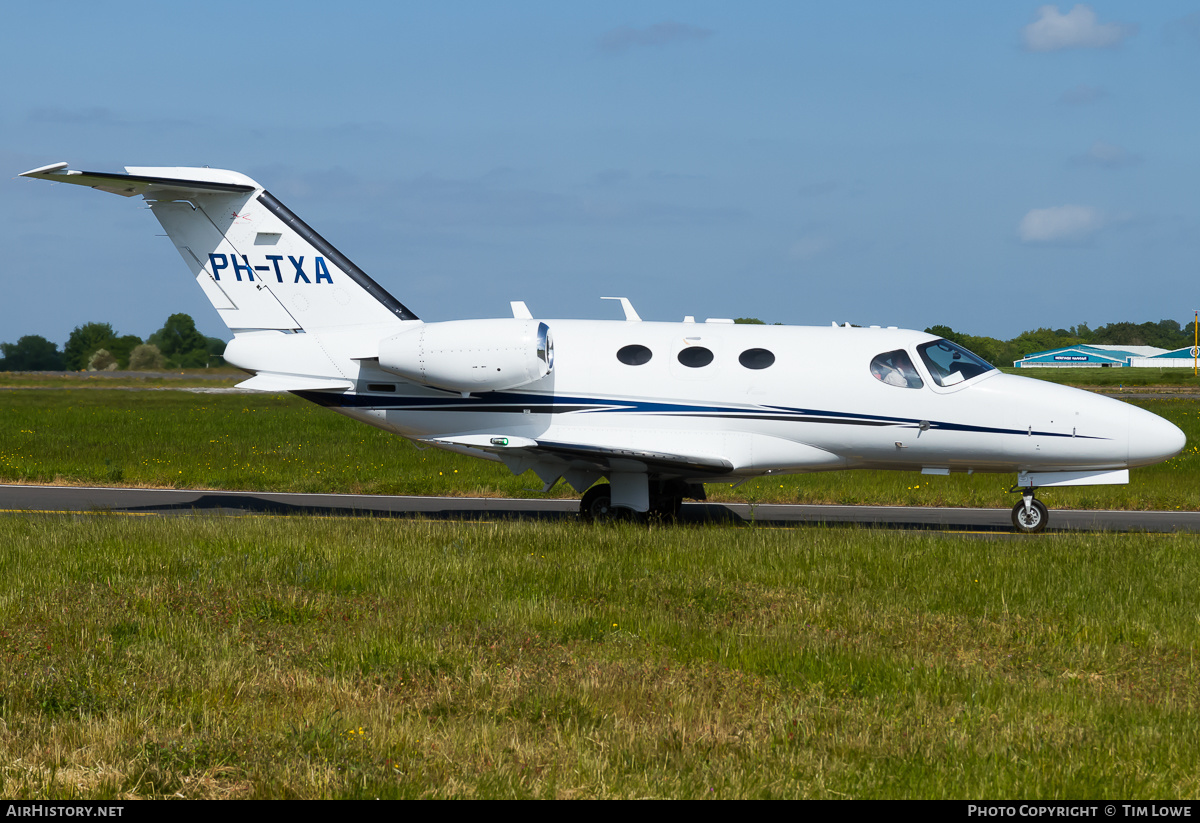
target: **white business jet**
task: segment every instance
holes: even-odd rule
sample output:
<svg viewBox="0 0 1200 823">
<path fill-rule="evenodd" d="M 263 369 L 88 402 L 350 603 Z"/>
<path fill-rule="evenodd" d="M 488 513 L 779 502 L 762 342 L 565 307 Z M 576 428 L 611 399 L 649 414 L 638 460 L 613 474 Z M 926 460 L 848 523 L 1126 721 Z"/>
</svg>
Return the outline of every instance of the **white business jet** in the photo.
<svg viewBox="0 0 1200 823">
<path fill-rule="evenodd" d="M 416 442 L 503 463 L 516 474 L 532 469 L 548 490 L 562 478 L 580 493 L 583 519 L 677 513 L 683 498 L 704 499 L 703 484 L 778 474 L 851 469 L 907 470 L 942 476 L 954 472 L 1016 472 L 1022 500 L 1013 507 L 1013 523 L 1020 532 L 1039 532 L 1047 525 L 1047 508 L 1034 497 L 1038 487 L 1128 482 L 1128 468 L 1156 464 L 1182 451 L 1186 437 L 1177 427 L 1150 412 L 1095 394 L 1005 374 L 961 347 L 923 332 L 878 328 L 733 325 L 730 320 L 643 322 L 627 299 L 620 297 L 624 321 L 536 320 L 523 302 L 512 303 L 513 318 L 424 322 L 253 180 L 237 172 L 204 168 L 127 168 L 125 174 L 77 171 L 60 162 L 21 175 L 145 199 L 233 335 L 223 357 L 252 375 L 241 387 L 291 393 Z"/>
</svg>

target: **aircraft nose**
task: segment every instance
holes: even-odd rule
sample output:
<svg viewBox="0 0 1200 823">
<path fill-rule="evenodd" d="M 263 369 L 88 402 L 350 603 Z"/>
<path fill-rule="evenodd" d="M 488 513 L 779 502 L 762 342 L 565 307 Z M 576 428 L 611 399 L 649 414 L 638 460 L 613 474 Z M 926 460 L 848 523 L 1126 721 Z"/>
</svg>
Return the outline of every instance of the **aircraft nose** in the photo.
<svg viewBox="0 0 1200 823">
<path fill-rule="evenodd" d="M 1186 436 L 1178 427 L 1159 416 L 1139 408 L 1132 407 L 1129 418 L 1129 466 L 1151 465 L 1162 462 L 1179 453 L 1186 444 Z"/>
</svg>

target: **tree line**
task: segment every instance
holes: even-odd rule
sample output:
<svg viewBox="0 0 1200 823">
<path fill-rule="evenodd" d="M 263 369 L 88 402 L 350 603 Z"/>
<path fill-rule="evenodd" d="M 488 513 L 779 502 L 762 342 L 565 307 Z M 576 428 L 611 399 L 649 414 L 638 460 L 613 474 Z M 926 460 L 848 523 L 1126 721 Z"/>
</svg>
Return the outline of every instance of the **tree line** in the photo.
<svg viewBox="0 0 1200 823">
<path fill-rule="evenodd" d="M 1087 324 L 1080 324 L 1067 329 L 1041 328 L 1025 332 L 1007 341 L 985 336 L 976 336 L 957 332 L 945 324 L 926 328 L 924 332 L 953 341 L 995 365 L 1008 366 L 1031 353 L 1082 344 L 1129 346 L 1152 346 L 1168 350 L 1173 350 L 1194 345 L 1195 322 L 1182 326 L 1177 321 L 1164 319 L 1157 322 L 1134 323 L 1128 322 L 1117 322 L 1091 329 Z M 734 323 L 763 324 L 758 318 L 736 318 Z"/>
<path fill-rule="evenodd" d="M 117 335 L 110 323 L 89 322 L 75 328 L 61 351 L 56 344 L 39 335 L 22 336 L 16 343 L 0 343 L 0 371 L 41 371 L 122 370 L 149 371 L 184 368 L 201 368 L 223 364 L 222 356 L 226 343 L 223 339 L 201 335 L 190 315 L 179 313 L 170 316 L 162 327 L 144 341 L 135 335 Z"/>
<path fill-rule="evenodd" d="M 163 327 L 144 340 L 134 335 L 118 336 L 109 323 L 92 322 L 76 327 L 60 352 L 56 344 L 39 335 L 28 335 L 13 343 L 0 343 L 0 371 L 153 370 L 183 368 L 201 368 L 223 364 L 224 339 L 202 336 L 189 314 L 171 314 Z M 925 332 L 948 339 L 963 346 L 996 365 L 1006 366 L 1034 352 L 1081 344 L 1138 346 L 1143 345 L 1172 350 L 1193 345 L 1194 323 L 1182 326 L 1175 320 L 1165 320 L 1144 323 L 1118 322 L 1092 329 L 1085 323 L 1065 329 L 1041 328 L 1025 332 L 1009 340 L 964 334 L 942 324 L 926 328 Z M 758 318 L 736 318 L 737 323 L 763 324 Z"/>
<path fill-rule="evenodd" d="M 1177 321 L 1164 319 L 1157 322 L 1134 323 L 1128 322 L 1117 322 L 1091 329 L 1087 324 L 1080 324 L 1067 329 L 1041 328 L 1024 332 L 1011 340 L 1003 341 L 995 338 L 958 333 L 946 325 L 928 327 L 925 332 L 947 339 L 968 349 L 995 365 L 1006 366 L 1032 353 L 1081 344 L 1128 346 L 1152 346 L 1168 350 L 1173 350 L 1194 345 L 1194 321 L 1182 327 Z"/>
</svg>

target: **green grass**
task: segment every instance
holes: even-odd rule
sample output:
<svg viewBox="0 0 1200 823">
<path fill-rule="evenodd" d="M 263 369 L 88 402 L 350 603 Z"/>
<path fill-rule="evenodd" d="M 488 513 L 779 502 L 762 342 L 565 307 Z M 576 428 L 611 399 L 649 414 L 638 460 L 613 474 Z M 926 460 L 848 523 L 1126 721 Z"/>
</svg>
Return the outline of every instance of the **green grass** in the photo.
<svg viewBox="0 0 1200 823">
<path fill-rule="evenodd" d="M 515 478 L 503 466 L 434 449 L 418 450 L 409 442 L 286 395 L 212 395 L 164 391 L 137 392 L 95 389 L 0 391 L 0 482 L 17 482 L 320 492 L 539 497 L 541 484 L 531 473 Z M 726 501 L 1008 507 L 1015 501 L 1007 492 L 1015 475 L 929 477 L 913 473 L 855 471 L 763 478 L 732 488 L 726 483 L 706 487 L 711 500 Z M 1190 444 L 1181 455 L 1161 465 L 1132 471 L 1130 485 L 1043 490 L 1041 494 L 1051 507 L 1200 510 L 1200 400 L 1171 398 L 1132 401 L 1178 424 L 1188 436 Z M 574 497 L 568 485 L 558 484 L 551 496 Z"/>
<path fill-rule="evenodd" d="M 1190 359 L 1187 368 L 1027 368 L 1016 369 L 1009 367 L 1001 369 L 1004 373 L 1062 384 L 1107 391 L 1124 389 L 1169 388 L 1173 389 L 1188 388 L 1200 391 L 1200 378 L 1193 376 Z"/>
<path fill-rule="evenodd" d="M 0 413 L 7 424 L 0 434 L 0 478 L 13 482 L 131 485 L 136 486 L 372 493 L 518 495 L 539 482 L 528 478 L 513 478 L 504 467 L 432 449 L 420 451 L 404 440 L 286 395 L 245 394 L 215 395 L 184 393 L 89 390 L 17 391 L 0 394 Z"/>
<path fill-rule="evenodd" d="M 0 795 L 12 798 L 251 797 L 713 797 L 1171 798 L 1196 796 L 1200 673 L 1197 660 L 1200 560 L 1195 537 L 1162 535 L 1062 535 L 992 539 L 851 529 L 651 528 L 506 523 L 468 524 L 333 518 L 138 518 L 95 516 L 0 518 Z"/>
<path fill-rule="evenodd" d="M 76 372 L 66 373 L 44 372 L 0 372 L 0 388 L 138 388 L 231 387 L 247 378 L 246 374 L 229 366 L 215 369 L 172 372 L 168 374 L 158 373 L 144 373 Z"/>
</svg>

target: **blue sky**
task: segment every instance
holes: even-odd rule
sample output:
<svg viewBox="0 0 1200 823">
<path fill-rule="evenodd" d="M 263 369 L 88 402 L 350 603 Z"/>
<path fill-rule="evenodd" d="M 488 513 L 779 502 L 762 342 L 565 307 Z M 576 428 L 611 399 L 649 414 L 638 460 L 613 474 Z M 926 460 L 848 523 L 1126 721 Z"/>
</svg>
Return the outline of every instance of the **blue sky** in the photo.
<svg viewBox="0 0 1200 823">
<path fill-rule="evenodd" d="M 173 312 L 190 312 L 206 334 L 229 337 L 155 220 L 137 200 L 14 177 L 23 170 L 63 160 L 86 170 L 118 171 L 126 165 L 207 166 L 240 170 L 260 182 L 426 321 L 508 315 L 508 300 L 526 300 L 536 317 L 620 317 L 619 307 L 598 297 L 627 295 L 645 320 L 746 316 L 793 324 L 948 325 L 963 332 L 1009 338 L 1030 327 L 1190 318 L 1200 299 L 1191 288 L 1200 259 L 1197 141 L 1200 67 L 1200 2 L 991 3 L 639 2 L 260 3 L 40 3 L 7 7 L 0 93 L 0 241 L 5 253 L 0 342 L 38 333 L 62 344 L 74 326 L 97 320 L 145 338 Z"/>
</svg>

